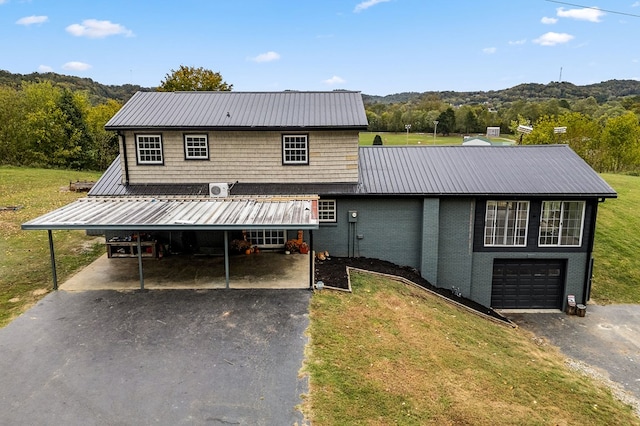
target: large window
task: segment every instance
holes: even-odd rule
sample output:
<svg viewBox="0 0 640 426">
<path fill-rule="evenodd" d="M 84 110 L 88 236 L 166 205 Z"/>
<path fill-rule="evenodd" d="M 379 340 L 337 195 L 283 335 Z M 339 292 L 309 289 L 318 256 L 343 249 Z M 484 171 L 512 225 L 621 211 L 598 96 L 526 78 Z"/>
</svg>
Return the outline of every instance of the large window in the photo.
<svg viewBox="0 0 640 426">
<path fill-rule="evenodd" d="M 208 143 L 208 139 L 206 134 L 201 134 L 193 135 L 189 134 L 184 136 L 185 154 L 185 159 L 198 159 L 207 160 L 209 157 Z"/>
<path fill-rule="evenodd" d="M 584 221 L 584 210 L 585 203 L 582 201 L 544 201 L 542 204 L 542 210 L 540 219 L 539 246 L 581 246 Z"/>
<path fill-rule="evenodd" d="M 336 200 L 318 200 L 318 217 L 320 222 L 336 222 Z"/>
<path fill-rule="evenodd" d="M 526 246 L 529 205 L 529 201 L 487 201 L 485 219 L 484 242 L 484 246 Z"/>
<path fill-rule="evenodd" d="M 288 165 L 308 164 L 308 139 L 307 135 L 282 135 L 283 153 L 283 164 Z"/>
<path fill-rule="evenodd" d="M 136 151 L 138 164 L 163 164 L 162 140 L 160 135 L 136 135 Z"/>
</svg>

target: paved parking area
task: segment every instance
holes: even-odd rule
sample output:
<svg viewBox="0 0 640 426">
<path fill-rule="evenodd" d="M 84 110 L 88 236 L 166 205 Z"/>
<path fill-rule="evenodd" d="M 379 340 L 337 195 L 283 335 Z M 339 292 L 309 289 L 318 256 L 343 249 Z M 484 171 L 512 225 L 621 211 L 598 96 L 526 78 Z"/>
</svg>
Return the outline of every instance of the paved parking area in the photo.
<svg viewBox="0 0 640 426">
<path fill-rule="evenodd" d="M 585 317 L 569 316 L 564 313 L 509 313 L 505 315 L 518 325 L 546 339 L 561 350 L 566 356 L 586 363 L 600 370 L 604 376 L 621 385 L 624 389 L 640 400 L 640 305 L 588 305 Z"/>
<path fill-rule="evenodd" d="M 23 425 L 48 424 L 81 425 L 130 425 L 159 424 L 163 425 L 220 424 L 281 425 L 304 424 L 303 416 L 297 408 L 303 394 L 308 393 L 308 382 L 298 374 L 304 360 L 305 330 L 308 325 L 308 306 L 311 293 L 307 290 L 202 290 L 166 290 L 141 293 L 104 290 L 76 292 L 59 291 L 48 295 L 34 307 L 0 331 L 0 420 L 0 424 Z"/>
</svg>

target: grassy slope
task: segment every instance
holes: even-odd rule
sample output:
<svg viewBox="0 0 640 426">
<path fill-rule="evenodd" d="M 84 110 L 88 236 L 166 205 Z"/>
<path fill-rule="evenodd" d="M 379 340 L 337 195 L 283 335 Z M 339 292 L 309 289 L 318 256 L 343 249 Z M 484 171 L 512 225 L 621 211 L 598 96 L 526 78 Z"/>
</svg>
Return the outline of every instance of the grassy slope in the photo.
<svg viewBox="0 0 640 426">
<path fill-rule="evenodd" d="M 0 167 L 0 207 L 24 206 L 16 211 L 6 210 L 0 212 L 0 327 L 21 313 L 52 289 L 52 282 L 47 233 L 43 231 L 21 231 L 20 224 L 86 195 L 82 193 L 60 192 L 61 187 L 68 187 L 70 181 L 83 180 L 96 180 L 100 174 L 96 173 L 4 167 Z M 86 236 L 83 231 L 55 231 L 54 236 L 58 277 L 60 282 L 103 252 L 103 248 L 92 246 L 83 248 L 83 244 L 94 239 Z"/>
<path fill-rule="evenodd" d="M 595 260 L 592 299 L 599 303 L 640 303 L 640 290 L 638 286 L 640 277 L 640 177 L 608 174 L 602 176 L 618 193 L 618 199 L 609 200 L 599 205 L 594 253 Z"/>
<path fill-rule="evenodd" d="M 615 400 L 607 389 L 567 369 L 561 355 L 551 346 L 537 344 L 527 332 L 480 319 L 420 290 L 387 279 L 365 274 L 353 274 L 354 294 L 324 292 L 314 295 L 311 308 L 310 339 L 306 369 L 310 376 L 310 395 L 305 403 L 305 413 L 312 423 L 325 425 L 350 424 L 384 425 L 393 424 L 560 425 L 640 424 L 631 408 Z"/>
</svg>

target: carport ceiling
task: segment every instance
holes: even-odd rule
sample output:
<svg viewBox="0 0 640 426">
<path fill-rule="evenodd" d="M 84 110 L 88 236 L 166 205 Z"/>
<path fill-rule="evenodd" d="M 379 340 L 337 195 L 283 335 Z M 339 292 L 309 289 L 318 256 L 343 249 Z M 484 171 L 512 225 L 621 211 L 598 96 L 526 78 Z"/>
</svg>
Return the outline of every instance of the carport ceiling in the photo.
<svg viewBox="0 0 640 426">
<path fill-rule="evenodd" d="M 169 198 L 88 197 L 80 199 L 63 207 L 22 224 L 22 230 L 58 230 L 62 229 L 109 230 L 136 230 L 141 231 L 194 229 L 199 230 L 298 229 L 318 229 L 317 196 L 282 196 L 214 198 Z"/>
</svg>

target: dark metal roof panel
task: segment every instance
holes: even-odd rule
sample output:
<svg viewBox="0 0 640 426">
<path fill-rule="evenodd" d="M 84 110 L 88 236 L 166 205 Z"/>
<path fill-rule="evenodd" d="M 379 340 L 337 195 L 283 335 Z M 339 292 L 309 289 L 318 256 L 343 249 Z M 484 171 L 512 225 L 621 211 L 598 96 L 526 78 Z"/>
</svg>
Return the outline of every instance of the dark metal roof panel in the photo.
<svg viewBox="0 0 640 426">
<path fill-rule="evenodd" d="M 361 147 L 359 160 L 361 187 L 360 191 L 364 194 L 394 195 L 411 194 L 436 195 L 546 195 L 616 197 L 616 193 L 591 167 L 566 145 L 546 145 L 542 146 L 493 147 L 489 146 L 475 147 L 471 146 L 395 147 Z"/>
<path fill-rule="evenodd" d="M 144 128 L 298 128 L 365 128 L 368 124 L 360 92 L 344 91 L 320 92 L 230 92 L 137 92 L 105 126 L 109 130 Z"/>
</svg>

